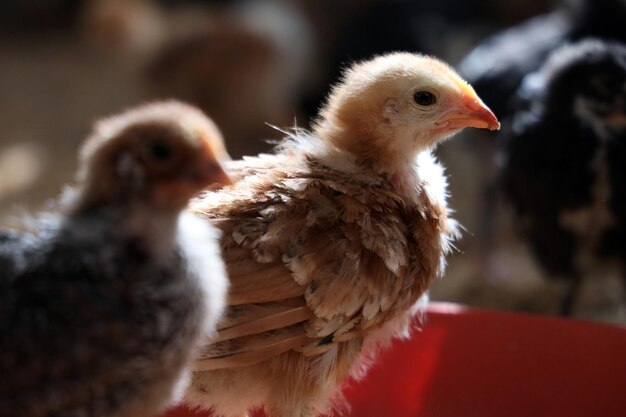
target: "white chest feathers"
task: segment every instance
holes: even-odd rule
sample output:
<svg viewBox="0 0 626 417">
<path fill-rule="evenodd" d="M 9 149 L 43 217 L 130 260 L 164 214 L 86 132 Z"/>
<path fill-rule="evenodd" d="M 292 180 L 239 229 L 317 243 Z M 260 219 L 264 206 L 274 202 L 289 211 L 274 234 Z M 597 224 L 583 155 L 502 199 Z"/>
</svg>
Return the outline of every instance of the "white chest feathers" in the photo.
<svg viewBox="0 0 626 417">
<path fill-rule="evenodd" d="M 204 334 L 210 335 L 215 332 L 216 323 L 221 317 L 226 304 L 228 281 L 225 265 L 222 259 L 219 241 L 222 233 L 207 221 L 199 218 L 189 212 L 183 212 L 178 219 L 177 242 L 183 255 L 187 262 L 190 274 L 197 279 L 200 290 L 204 292 L 205 308 Z"/>
</svg>

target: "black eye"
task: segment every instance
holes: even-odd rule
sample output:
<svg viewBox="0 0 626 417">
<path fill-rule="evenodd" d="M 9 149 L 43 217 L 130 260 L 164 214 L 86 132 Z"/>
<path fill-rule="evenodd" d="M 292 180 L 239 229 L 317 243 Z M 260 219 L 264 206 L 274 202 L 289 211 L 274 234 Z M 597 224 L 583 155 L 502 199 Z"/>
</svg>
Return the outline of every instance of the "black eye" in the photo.
<svg viewBox="0 0 626 417">
<path fill-rule="evenodd" d="M 435 95 L 427 91 L 419 91 L 414 94 L 413 98 L 416 104 L 420 105 L 421 106 L 429 106 L 435 104 L 436 100 L 436 99 Z"/>
<path fill-rule="evenodd" d="M 164 142 L 160 141 L 154 141 L 149 146 L 149 152 L 152 157 L 156 160 L 160 162 L 165 162 L 171 159 L 173 151 L 170 145 Z"/>
</svg>

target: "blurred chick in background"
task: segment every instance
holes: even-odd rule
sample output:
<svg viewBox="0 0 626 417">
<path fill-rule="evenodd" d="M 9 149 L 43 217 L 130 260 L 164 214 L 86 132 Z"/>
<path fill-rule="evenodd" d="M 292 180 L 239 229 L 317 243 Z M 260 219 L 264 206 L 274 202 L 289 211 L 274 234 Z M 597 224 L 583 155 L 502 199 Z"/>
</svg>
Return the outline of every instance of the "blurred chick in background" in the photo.
<svg viewBox="0 0 626 417">
<path fill-rule="evenodd" d="M 237 183 L 193 201 L 191 208 L 215 222 L 224 234 L 221 243 L 231 282 L 228 317 L 220 323 L 216 343 L 204 348 L 187 396 L 189 402 L 228 417 L 245 415 L 251 409 L 263 405 L 271 417 L 305 417 L 330 411 L 330 399 L 350 372 L 364 371 L 353 368 L 368 346 L 370 353 L 393 336 L 408 336 L 413 318 L 425 301 L 425 292 L 432 281 L 443 273 L 445 258 L 457 236 L 457 223 L 448 218 L 446 183 L 443 170 L 431 154 L 432 147 L 466 127 L 499 129 L 498 121 L 470 87 L 450 67 L 431 57 L 397 52 L 354 65 L 332 91 L 310 134 L 297 129 L 274 154 L 251 157 L 229 164 Z"/>
<path fill-rule="evenodd" d="M 513 207 L 522 236 L 530 246 L 535 257 L 550 276 L 570 279 L 571 284 L 562 304 L 561 313 L 569 314 L 576 309 L 577 296 L 583 277 L 599 279 L 604 269 L 616 269 L 624 277 L 626 273 L 626 109 L 626 45 L 596 40 L 587 40 L 562 47 L 553 52 L 538 72 L 526 76 L 516 96 L 517 102 L 511 126 L 504 130 L 503 164 L 501 182 L 503 192 Z M 609 289 L 617 298 L 618 308 L 626 308 L 625 288 L 618 283 L 617 290 Z"/>
<path fill-rule="evenodd" d="M 184 3 L 169 7 L 160 6 L 157 2 L 146 0 L 96 0 L 90 2 L 84 13 L 84 26 L 92 41 L 122 55 L 137 66 L 142 75 L 147 97 L 154 99 L 175 98 L 190 102 L 212 116 L 225 134 L 230 152 L 235 156 L 269 150 L 271 145 L 265 139 L 278 139 L 277 132 L 266 126 L 267 121 L 280 126 L 292 125 L 298 114 L 298 101 L 312 71 L 313 40 L 310 27 L 302 12 L 288 1 L 278 0 L 244 1 L 226 5 Z"/>
<path fill-rule="evenodd" d="M 26 231 L 4 231 L 0 233 L 0 353 L 0 416 L 150 416 L 158 412 L 184 388 L 189 376 L 186 370 L 196 352 L 198 342 L 212 332 L 225 304 L 227 281 L 218 245 L 219 232 L 204 221 L 188 213 L 181 213 L 190 198 L 204 187 L 230 183 L 218 160 L 225 156 L 221 137 L 215 126 L 198 110 L 179 103 L 170 102 L 146 105 L 99 122 L 82 149 L 76 187 L 66 193 L 60 212 L 44 214 Z"/>
<path fill-rule="evenodd" d="M 626 3 L 622 0 L 563 0 L 558 2 L 553 11 L 533 18 L 489 37 L 472 50 L 459 64 L 460 72 L 492 107 L 505 126 L 510 125 L 510 119 L 519 109 L 520 101 L 515 97 L 523 79 L 543 66 L 548 55 L 563 44 L 590 36 L 609 40 L 626 41 L 626 29 L 622 22 L 626 21 Z M 510 213 L 499 205 L 497 179 L 500 175 L 497 159 L 499 145 L 504 133 L 493 133 L 491 137 L 481 132 L 472 132 L 473 137 L 464 142 L 470 150 L 465 159 L 475 158 L 475 164 L 479 169 L 472 182 L 467 178 L 465 187 L 473 190 L 476 201 L 473 221 L 462 219 L 476 233 L 475 260 L 479 266 L 479 276 L 487 277 L 487 281 L 501 287 L 507 287 L 513 291 L 514 282 L 528 281 L 522 287 L 538 286 L 542 280 L 541 272 L 532 265 L 522 247 L 517 244 L 510 222 Z M 537 294 L 531 292 L 512 307 L 546 312 L 558 310 L 554 301 L 559 289 L 546 287 L 544 282 L 540 291 L 548 297 L 537 303 Z"/>
</svg>

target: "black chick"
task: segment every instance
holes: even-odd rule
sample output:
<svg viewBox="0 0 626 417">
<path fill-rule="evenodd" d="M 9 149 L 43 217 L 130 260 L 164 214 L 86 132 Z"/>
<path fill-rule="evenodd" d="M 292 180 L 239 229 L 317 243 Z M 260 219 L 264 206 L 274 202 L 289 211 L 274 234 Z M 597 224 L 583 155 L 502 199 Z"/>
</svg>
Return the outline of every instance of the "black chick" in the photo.
<svg viewBox="0 0 626 417">
<path fill-rule="evenodd" d="M 516 26 L 496 34 L 488 38 L 470 52 L 459 65 L 460 73 L 490 105 L 495 114 L 500 118 L 506 118 L 515 107 L 508 101 L 516 92 L 524 76 L 539 69 L 549 54 L 566 42 L 576 41 L 588 37 L 619 41 L 626 41 L 626 4 L 623 0 L 564 0 L 562 5 L 550 13 L 532 18 Z"/>
<path fill-rule="evenodd" d="M 190 198 L 204 187 L 230 181 L 217 161 L 223 153 L 220 135 L 214 125 L 196 109 L 178 103 L 168 102 L 140 107 L 99 123 L 82 149 L 77 186 L 60 202 L 61 212 L 41 216 L 27 232 L 0 232 L 0 376 L 0 416 L 150 416 L 160 411 L 184 387 L 187 364 L 191 361 L 200 338 L 213 329 L 224 305 L 227 281 L 217 242 L 219 233 L 204 221 L 182 211 Z"/>
<path fill-rule="evenodd" d="M 572 279 L 572 285 L 562 304 L 562 313 L 569 314 L 574 306 L 578 284 L 583 275 L 594 272 L 599 264 L 611 260 L 616 261 L 623 269 L 626 258 L 626 129 L 626 45 L 595 40 L 587 40 L 561 47 L 551 55 L 540 71 L 527 77 L 517 94 L 518 108 L 504 143 L 501 184 L 505 195 L 512 205 L 522 232 L 534 255 L 550 276 Z"/>
</svg>

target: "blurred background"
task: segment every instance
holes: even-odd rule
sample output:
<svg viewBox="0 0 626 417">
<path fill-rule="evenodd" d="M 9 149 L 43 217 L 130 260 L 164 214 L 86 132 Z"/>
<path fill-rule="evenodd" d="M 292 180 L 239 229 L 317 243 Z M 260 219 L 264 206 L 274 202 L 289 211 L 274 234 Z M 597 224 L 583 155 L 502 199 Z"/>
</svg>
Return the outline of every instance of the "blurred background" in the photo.
<svg viewBox="0 0 626 417">
<path fill-rule="evenodd" d="M 579 251 L 550 253 L 560 243 L 553 239 L 545 250 L 532 239 L 520 227 L 520 211 L 513 208 L 502 178 L 515 147 L 509 127 L 519 114 L 524 88 L 553 52 L 566 44 L 590 37 L 618 43 L 626 39 L 626 0 L 436 0 L 263 0 L 251 1 L 219 0 L 2 0 L 0 8 L 0 224 L 9 224 L 25 210 L 38 210 L 74 177 L 77 149 L 95 120 L 148 100 L 174 97 L 200 106 L 223 129 L 232 157 L 269 150 L 282 134 L 266 125 L 307 127 L 342 68 L 351 61 L 394 50 L 416 51 L 439 56 L 460 70 L 504 124 L 501 133 L 465 132 L 437 148 L 450 176 L 451 204 L 466 230 L 458 252 L 451 257 L 445 278 L 434 283 L 432 299 L 506 310 L 568 315 L 593 320 L 626 324 L 626 295 L 623 274 L 624 250 L 583 270 L 550 268 L 543 258 L 555 257 L 578 265 Z M 626 120 L 626 83 L 615 101 L 623 104 L 621 116 Z M 538 191 L 531 198 L 538 207 L 551 197 Z M 626 142 L 619 120 L 616 136 Z M 575 169 L 590 171 L 584 162 Z M 621 239 L 615 238 L 613 243 L 621 248 Z"/>
</svg>

